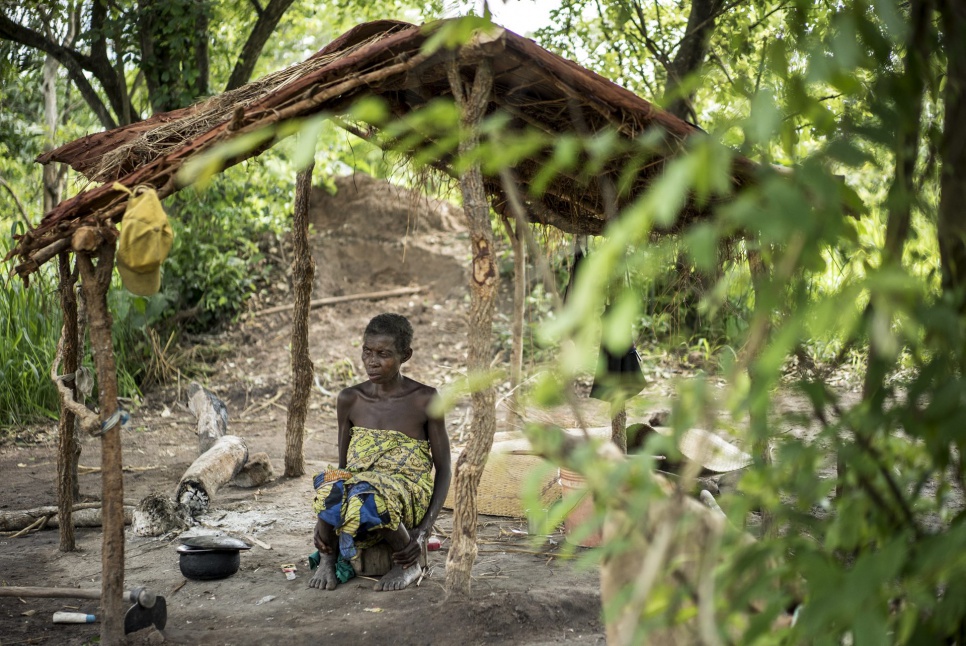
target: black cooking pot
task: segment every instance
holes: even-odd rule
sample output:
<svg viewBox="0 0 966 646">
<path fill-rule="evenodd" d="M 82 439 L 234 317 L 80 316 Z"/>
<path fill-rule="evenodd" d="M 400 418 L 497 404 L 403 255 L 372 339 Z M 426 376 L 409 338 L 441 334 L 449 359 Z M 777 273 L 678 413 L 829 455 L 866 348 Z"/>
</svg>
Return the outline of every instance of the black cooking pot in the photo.
<svg viewBox="0 0 966 646">
<path fill-rule="evenodd" d="M 195 539 L 185 539 L 184 544 L 176 548 L 180 555 L 180 570 L 186 578 L 197 580 L 211 580 L 225 578 L 238 571 L 240 564 L 240 550 L 251 548 L 246 544 L 236 539 L 217 541 L 209 539 L 226 537 L 195 537 Z M 195 540 L 203 538 L 209 540 Z"/>
</svg>

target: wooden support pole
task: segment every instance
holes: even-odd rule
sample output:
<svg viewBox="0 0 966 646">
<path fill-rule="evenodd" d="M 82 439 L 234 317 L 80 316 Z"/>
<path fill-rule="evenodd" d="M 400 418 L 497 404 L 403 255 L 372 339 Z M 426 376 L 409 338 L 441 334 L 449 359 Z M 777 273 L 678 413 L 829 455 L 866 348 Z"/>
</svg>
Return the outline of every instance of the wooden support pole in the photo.
<svg viewBox="0 0 966 646">
<path fill-rule="evenodd" d="M 626 424 L 627 418 L 626 405 L 622 400 L 616 411 L 612 412 L 611 425 L 612 433 L 611 438 L 615 445 L 620 449 L 623 454 L 627 454 L 627 445 Z"/>
<path fill-rule="evenodd" d="M 744 351 L 746 368 L 749 380 L 754 385 L 759 384 L 763 378 L 759 373 L 756 363 L 767 340 L 771 327 L 767 317 L 767 310 L 763 305 L 766 287 L 769 276 L 769 271 L 758 249 L 748 249 L 747 255 L 759 318 L 753 325 L 750 340 Z M 750 424 L 752 435 L 752 453 L 759 466 L 768 466 L 772 464 L 768 435 L 768 399 L 763 397 L 752 398 L 749 409 Z M 762 535 L 772 537 L 775 529 L 772 512 L 765 508 L 761 509 L 761 525 Z"/>
<path fill-rule="evenodd" d="M 510 238 L 513 252 L 514 268 L 513 316 L 511 329 L 510 386 L 511 390 L 507 401 L 508 413 L 512 418 L 516 419 L 518 425 L 522 425 L 523 418 L 518 403 L 518 386 L 522 383 L 523 347 L 523 332 L 526 304 L 526 247 L 524 243 L 524 233 L 520 229 L 522 223 L 517 223 L 517 227 L 512 226 L 508 218 L 504 213 L 503 218 L 504 226 Z"/>
<path fill-rule="evenodd" d="M 477 492 L 484 465 L 491 449 L 496 428 L 494 387 L 489 385 L 483 389 L 474 391 L 471 396 L 473 415 L 469 442 L 457 461 L 454 480 L 455 502 L 452 541 L 446 564 L 446 593 L 464 596 L 470 594 L 471 572 L 477 553 Z M 460 181 L 464 209 L 469 225 L 472 249 L 471 300 L 469 316 L 468 372 L 483 373 L 489 369 L 492 351 L 492 327 L 498 276 L 493 249 L 494 239 L 480 165 L 477 161 L 464 171 Z M 492 71 L 488 59 L 482 59 L 476 67 L 471 87 L 464 87 L 459 60 L 452 61 L 448 70 L 450 87 L 461 113 L 461 125 L 464 132 L 459 147 L 460 156 L 464 156 L 478 146 L 480 122 L 488 104 L 493 82 Z"/>
<path fill-rule="evenodd" d="M 57 468 L 58 478 L 59 551 L 69 552 L 76 550 L 72 512 L 77 484 L 77 468 L 80 452 L 80 448 L 75 429 L 75 417 L 62 400 L 60 408 L 58 454 Z M 64 374 L 76 373 L 79 366 L 78 327 L 78 309 L 75 289 L 76 275 L 72 273 L 70 260 L 68 252 L 62 252 L 59 257 L 59 294 L 63 317 L 62 338 L 62 369 Z M 72 379 L 67 386 L 76 402 L 77 387 Z"/>
<path fill-rule="evenodd" d="M 314 161 L 297 174 L 293 224 L 294 257 L 293 264 L 293 282 L 295 301 L 292 324 L 291 354 L 292 374 L 292 394 L 288 409 L 286 428 L 285 477 L 298 477 L 305 474 L 304 449 L 305 422 L 314 369 L 309 353 L 308 340 L 308 323 L 315 263 L 312 257 L 308 239 L 309 219 L 309 207 Z"/>
<path fill-rule="evenodd" d="M 92 256 L 85 253 L 77 253 L 84 296 L 88 311 L 90 340 L 97 376 L 101 426 L 102 510 L 103 524 L 102 547 L 101 644 L 120 644 L 124 638 L 124 608 L 123 604 L 124 580 L 124 520 L 122 458 L 119 416 L 115 415 L 118 410 L 118 391 L 116 367 L 111 334 L 112 320 L 107 303 L 107 294 L 113 271 L 115 243 L 111 237 L 97 250 L 97 263 L 95 267 Z"/>
</svg>

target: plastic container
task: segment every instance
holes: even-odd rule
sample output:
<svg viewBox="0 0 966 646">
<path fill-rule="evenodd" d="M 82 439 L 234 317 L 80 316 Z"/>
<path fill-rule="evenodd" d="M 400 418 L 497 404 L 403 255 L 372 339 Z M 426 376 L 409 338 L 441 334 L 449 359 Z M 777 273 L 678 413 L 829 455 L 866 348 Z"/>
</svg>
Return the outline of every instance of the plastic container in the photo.
<svg viewBox="0 0 966 646">
<path fill-rule="evenodd" d="M 565 540 L 582 547 L 596 547 L 600 545 L 602 540 L 600 529 L 589 535 L 584 535 L 585 530 L 577 531 L 584 525 L 593 521 L 594 515 L 593 498 L 587 490 L 586 482 L 581 474 L 563 468 L 559 470 L 559 482 L 562 493 L 565 498 L 574 492 L 580 493 L 579 500 L 564 519 Z"/>
</svg>

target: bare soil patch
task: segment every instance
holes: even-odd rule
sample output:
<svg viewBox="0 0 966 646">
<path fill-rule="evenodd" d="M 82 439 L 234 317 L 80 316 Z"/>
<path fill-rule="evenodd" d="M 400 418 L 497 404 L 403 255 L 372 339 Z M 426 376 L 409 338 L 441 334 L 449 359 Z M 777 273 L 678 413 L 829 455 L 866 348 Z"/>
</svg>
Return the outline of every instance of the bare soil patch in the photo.
<svg viewBox="0 0 966 646">
<path fill-rule="evenodd" d="M 314 644 L 326 641 L 345 644 L 496 644 L 603 643 L 597 568 L 560 559 L 561 534 L 538 540 L 527 536 L 524 520 L 480 517 L 480 554 L 473 571 L 473 592 L 470 598 L 445 600 L 443 580 L 451 517 L 446 511 L 437 523 L 443 550 L 430 553 L 428 576 L 419 585 L 397 593 L 372 592 L 372 581 L 355 577 L 332 592 L 309 590 L 308 554 L 312 551 L 312 476 L 336 458 L 335 392 L 359 379 L 358 346 L 367 319 L 383 310 L 406 314 L 415 326 L 414 357 L 404 371 L 417 380 L 443 387 L 464 369 L 466 348 L 466 279 L 467 237 L 454 206 L 421 198 L 365 176 L 340 179 L 335 197 L 318 190 L 313 200 L 313 248 L 316 260 L 315 298 L 419 285 L 427 289 L 418 295 L 375 302 L 361 301 L 311 310 L 310 347 L 319 381 L 311 396 L 306 442 L 307 474 L 301 478 L 277 480 L 256 490 L 229 487 L 219 491 L 202 526 L 191 531 L 252 535 L 267 545 L 242 554 L 240 571 L 228 579 L 206 582 L 185 580 L 178 569 L 178 537 L 142 538 L 127 532 L 125 584 L 147 586 L 168 598 L 168 625 L 161 636 L 145 629 L 131 639 L 139 643 L 212 644 Z M 243 436 L 252 452 L 265 451 L 271 456 L 276 473 L 281 473 L 288 399 L 290 314 L 282 313 L 248 320 L 210 342 L 233 347 L 215 366 L 207 384 L 230 408 L 229 432 Z M 133 504 L 154 490 L 172 494 L 182 473 L 197 456 L 195 421 L 185 406 L 187 382 L 149 393 L 123 431 L 125 466 L 152 468 L 124 473 L 125 499 Z M 79 552 L 59 553 L 57 531 L 44 530 L 19 538 L 0 538 L 0 585 L 100 588 L 100 530 L 78 529 Z M 29 430 L 20 441 L 0 446 L 0 471 L 4 483 L 0 511 L 56 504 L 56 438 L 53 426 Z M 98 625 L 52 625 L 51 614 L 58 610 L 96 611 L 95 601 L 0 598 L 0 644 L 95 644 Z M 465 405 L 450 414 L 448 428 L 456 446 L 469 421 Z M 81 474 L 82 500 L 100 499 L 100 475 Z M 98 440 L 84 437 L 81 465 L 99 466 Z M 281 566 L 296 563 L 296 579 L 287 580 Z"/>
</svg>

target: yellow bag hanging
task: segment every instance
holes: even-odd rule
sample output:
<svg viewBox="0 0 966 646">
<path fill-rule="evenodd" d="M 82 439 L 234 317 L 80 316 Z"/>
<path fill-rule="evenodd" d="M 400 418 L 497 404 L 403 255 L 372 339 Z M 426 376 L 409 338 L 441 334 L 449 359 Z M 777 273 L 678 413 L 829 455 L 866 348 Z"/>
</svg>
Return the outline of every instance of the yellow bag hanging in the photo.
<svg viewBox="0 0 966 646">
<path fill-rule="evenodd" d="M 173 232 L 156 191 L 149 186 L 139 186 L 133 191 L 116 182 L 113 187 L 130 195 L 122 221 L 116 263 L 124 287 L 136 295 L 149 296 L 159 291 L 161 282 L 160 267 L 170 251 L 173 241 Z"/>
</svg>

